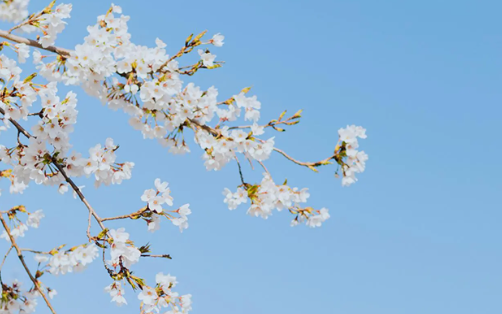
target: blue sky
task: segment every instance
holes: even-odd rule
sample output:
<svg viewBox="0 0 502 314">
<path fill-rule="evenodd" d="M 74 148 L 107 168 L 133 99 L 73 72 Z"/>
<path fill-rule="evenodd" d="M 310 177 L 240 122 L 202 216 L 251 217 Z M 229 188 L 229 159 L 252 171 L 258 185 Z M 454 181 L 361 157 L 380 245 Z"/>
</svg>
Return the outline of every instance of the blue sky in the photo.
<svg viewBox="0 0 502 314">
<path fill-rule="evenodd" d="M 502 40 L 499 1 L 262 1 L 139 1 L 115 0 L 131 18 L 129 25 L 135 43 L 153 46 L 156 36 L 167 42 L 170 53 L 176 52 L 189 34 L 207 29 L 210 34 L 220 32 L 226 36 L 225 46 L 211 51 L 227 63 L 220 69 L 201 73 L 189 79 L 204 88 L 216 85 L 223 100 L 249 85 L 262 103 L 263 122 L 275 118 L 286 108 L 292 113 L 304 108 L 302 123 L 275 137 L 277 146 L 302 160 L 317 160 L 329 155 L 337 141 L 337 129 L 351 123 L 366 126 L 368 137 L 360 146 L 371 156 L 357 184 L 343 189 L 329 167 L 317 174 L 290 164 L 277 155 L 267 163 L 277 181 L 287 178 L 290 185 L 311 188 L 310 205 L 330 208 L 331 218 L 321 229 L 289 228 L 290 215 L 279 212 L 267 220 L 246 216 L 244 207 L 230 213 L 222 201 L 221 190 L 240 184 L 234 163 L 219 172 L 206 172 L 197 149 L 187 156 L 172 156 L 154 141 L 145 140 L 127 124 L 127 115 L 108 110 L 78 89 L 79 122 L 73 135 L 74 148 L 83 151 L 111 136 L 120 144 L 119 160 L 136 162 L 132 180 L 121 185 L 94 189 L 90 180 L 77 179 L 89 200 L 103 216 L 132 212 L 143 206 L 139 196 L 159 177 L 170 182 L 176 205 L 191 203 L 190 228 L 182 234 L 167 222 L 159 232 L 147 235 L 144 224 L 133 222 L 111 224 L 112 228 L 124 225 L 138 243 L 150 242 L 157 253 L 171 253 L 173 261 L 145 260 L 137 274 L 151 281 L 158 270 L 178 276 L 178 292 L 194 294 L 194 314 L 263 313 L 421 314 L 426 313 L 485 314 L 502 313 L 500 200 L 502 166 L 495 160 L 501 153 Z M 20 246 L 47 249 L 62 243 L 73 245 L 85 242 L 86 208 L 69 194 L 61 197 L 54 189 L 33 186 L 22 196 L 1 195 L 2 210 L 23 202 L 29 210 L 44 209 L 47 216 L 40 229 L 29 232 Z M 100 263 L 94 263 L 86 273 L 44 278 L 60 293 L 53 303 L 59 313 L 138 313 L 136 298 L 130 290 L 126 291 L 130 306 L 117 309 L 101 289 L 110 282 Z M 110 6 L 105 0 L 74 1 L 72 18 L 57 44 L 69 48 L 81 42 L 89 25 Z M 21 267 L 12 256 L 8 265 L 11 272 L 3 277 L 23 276 Z M 246 168 L 248 178 L 260 179 L 260 172 Z M 8 249 L 6 243 L 0 243 L 1 251 Z M 38 313 L 48 313 L 41 305 Z"/>
</svg>

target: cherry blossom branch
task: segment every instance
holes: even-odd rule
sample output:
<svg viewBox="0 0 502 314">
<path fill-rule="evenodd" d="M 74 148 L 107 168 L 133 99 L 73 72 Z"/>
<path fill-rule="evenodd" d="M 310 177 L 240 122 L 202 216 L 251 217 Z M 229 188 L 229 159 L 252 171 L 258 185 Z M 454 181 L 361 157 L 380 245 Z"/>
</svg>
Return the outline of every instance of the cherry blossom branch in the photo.
<svg viewBox="0 0 502 314">
<path fill-rule="evenodd" d="M 36 41 L 19 36 L 13 35 L 6 31 L 0 30 L 0 37 L 19 43 L 24 43 L 31 46 L 57 53 L 63 56 L 69 56 L 71 52 L 70 50 L 53 46 L 45 48 Z M 314 167 L 330 164 L 329 160 L 334 159 L 337 155 L 335 154 L 323 160 L 316 162 L 303 162 L 295 159 L 280 149 L 274 148 L 275 151 L 281 154 L 289 160 L 301 166 L 309 167 L 311 169 L 315 171 Z M 204 32 L 200 34 L 190 43 L 191 37 L 187 40 L 187 44 L 175 55 L 170 58 L 166 63 L 166 64 L 178 57 L 192 50 L 194 46 L 196 46 L 200 44 L 199 38 L 206 33 Z M 96 213 L 88 203 L 75 185 L 71 183 L 67 180 L 78 195 L 97 220 L 100 225 L 104 229 L 99 218 L 96 217 Z M 187 119 L 192 123 L 213 135 L 217 136 L 221 134 L 220 132 L 208 126 L 199 123 L 193 119 Z M 271 127 L 275 128 L 276 125 L 283 124 L 288 124 L 290 120 L 300 117 L 301 110 L 293 116 L 283 121 L 272 121 L 263 127 Z M 25 136 L 30 137 L 28 133 L 15 121 L 13 119 L 9 119 Z M 228 129 L 242 129 L 249 128 L 252 126 L 235 126 Z M 0 107 L 0 113 L 5 114 L 5 112 Z M 55 163 L 56 167 L 61 168 Z"/>
<path fill-rule="evenodd" d="M 70 55 L 71 51 L 67 49 L 54 46 L 49 46 L 45 48 L 39 43 L 37 41 L 19 36 L 11 34 L 9 32 L 2 30 L 0 30 L 0 37 L 4 38 L 17 43 L 23 43 L 29 46 L 30 46 L 56 53 L 62 56 L 67 57 Z"/>
<path fill-rule="evenodd" d="M 57 314 L 56 313 L 50 302 L 45 294 L 43 290 L 40 286 L 40 282 L 32 275 L 25 261 L 21 250 L 15 241 L 15 240 L 10 231 L 9 227 L 6 223 L 3 217 L 0 216 L 0 220 L 11 242 L 11 244 L 15 249 L 17 253 L 18 257 L 22 264 L 29 277 L 33 283 L 37 291 L 40 293 L 44 300 L 47 305 L 53 314 Z"/>
<path fill-rule="evenodd" d="M 57 53 L 64 56 L 70 56 L 71 51 L 66 49 L 53 46 L 43 48 L 38 42 L 18 36 L 10 34 L 6 31 L 0 30 L 0 37 L 2 37 L 18 43 L 24 43 L 31 46 Z M 321 161 L 315 162 L 303 162 L 295 159 L 280 149 L 274 148 L 275 151 L 281 154 L 289 160 L 299 165 L 311 168 L 320 166 L 330 164 L 329 160 L 335 158 L 336 154 L 333 155 Z M 198 123 L 195 119 L 187 119 L 192 123 L 217 137 L 221 133 L 209 126 Z M 89 210 L 93 212 L 93 215 L 97 220 L 95 211 L 90 206 L 80 192 L 77 186 L 71 183 L 67 180 Z M 270 122 L 263 127 L 273 127 L 280 124 L 286 124 L 294 117 L 299 116 L 300 112 L 299 112 L 292 117 L 284 121 Z M 29 138 L 30 136 L 15 120 L 9 119 L 23 134 Z M 174 56 L 168 61 L 170 61 L 186 53 L 187 47 L 185 46 Z M 231 127 L 230 129 L 242 129 L 249 128 L 252 126 L 239 126 L 235 127 Z M 5 114 L 4 110 L 0 108 L 0 113 Z M 56 167 L 60 168 L 55 162 Z M 99 220 L 100 226 L 103 225 Z M 102 226 L 103 230 L 104 226 Z"/>
<path fill-rule="evenodd" d="M 296 164 L 310 168 L 312 170 L 317 172 L 318 171 L 314 168 L 319 166 L 331 164 L 330 160 L 338 157 L 336 152 L 331 156 L 323 160 L 315 162 L 303 162 L 295 159 L 282 150 L 274 147 L 273 150 L 281 154 L 289 160 Z M 193 119 L 188 119 L 191 123 L 195 125 L 196 127 L 201 128 L 216 137 L 221 135 L 221 132 L 218 130 L 202 124 Z"/>
<path fill-rule="evenodd" d="M 101 220 L 101 219 L 86 199 L 80 190 L 70 177 L 69 178 L 64 169 L 57 161 L 53 156 L 52 158 L 52 162 L 63 176 L 68 184 L 69 184 L 85 205 L 91 214 L 95 219 L 103 230 L 106 229 Z M 14 120 L 10 118 L 9 120 L 17 129 L 20 132 L 28 138 L 34 137 L 30 133 L 25 130 L 21 125 Z M 5 111 L 0 107 L 0 112 L 5 116 Z M 88 235 L 90 239 L 90 232 L 88 227 Z"/>
<path fill-rule="evenodd" d="M 89 211 L 89 217 L 87 231 L 87 235 L 89 239 L 93 239 L 90 233 L 91 221 L 90 217 L 93 216 L 98 223 L 102 230 L 107 230 L 102 221 L 115 220 L 129 218 L 133 219 L 136 216 L 140 215 L 148 209 L 148 207 L 145 207 L 134 213 L 127 215 L 120 216 L 101 219 L 97 213 L 86 199 L 78 187 L 73 181 L 67 174 L 62 165 L 53 157 L 51 157 L 52 163 L 64 177 L 66 182 L 69 184 L 85 205 Z M 14 124 L 18 131 L 24 135 L 28 138 L 34 137 L 28 132 L 18 123 L 12 119 L 8 119 Z M 171 256 L 167 254 L 161 255 L 141 255 L 144 257 L 158 257 L 167 258 L 171 259 Z M 103 248 L 103 261 L 106 269 L 110 272 L 110 269 L 106 266 L 105 255 L 105 248 Z M 0 112 L 5 116 L 5 111 L 0 107 Z M 31 250 L 30 250 L 30 252 L 36 252 Z"/>
<path fill-rule="evenodd" d="M 55 0 L 53 0 L 48 6 L 41 11 L 35 14 L 30 15 L 28 19 L 27 19 L 23 22 L 11 28 L 8 32 L 9 34 L 13 32 L 13 31 L 31 23 L 33 21 L 42 16 L 46 11 L 51 9 L 54 5 L 55 4 Z"/>
<path fill-rule="evenodd" d="M 145 50 L 129 41 L 126 24 L 128 17 L 115 18 L 113 13 L 121 14 L 121 8 L 113 5 L 103 18 L 99 16 L 96 28 L 89 28 L 90 36 L 85 38 L 85 44 L 73 51 L 53 46 L 57 33 L 61 32 L 72 5 L 62 5 L 51 11 L 56 0 L 52 0 L 50 5 L 42 12 L 34 14 L 7 32 L 0 30 L 0 37 L 17 43 L 15 50 L 21 63 L 29 57 L 29 46 L 57 53 L 55 61 L 45 64 L 37 50 L 33 58 L 40 71 L 26 78 L 20 87 L 18 68 L 13 66 L 8 81 L 14 80 L 11 93 L 6 87 L 0 98 L 8 106 L 0 109 L 7 127 L 7 118 L 17 129 L 17 147 L 1 147 L 0 155 L 18 159 L 18 166 L 1 176 L 10 178 L 14 189 L 22 190 L 28 185 L 18 179 L 24 177 L 22 170 L 36 168 L 38 173 L 29 176 L 39 184 L 60 184 L 60 193 L 66 192 L 68 183 L 88 209 L 87 236 L 91 242 L 60 252 L 64 245 L 50 251 L 51 257 L 35 257 L 40 261 L 49 259 L 50 274 L 71 272 L 74 266 L 84 266 L 99 255 L 98 247 L 102 248 L 103 264 L 113 281 L 106 289 L 118 305 L 125 303 L 122 286 L 128 282 L 134 290 L 143 290 L 137 297 L 142 300 L 141 313 L 158 312 L 160 307 L 171 305 L 174 311 L 178 312 L 177 302 L 185 314 L 191 309 L 190 295 L 178 297 L 170 291 L 176 282 L 174 276 L 156 275 L 156 286 L 147 285 L 145 280 L 134 275 L 128 268 L 139 261 L 139 257 L 172 258 L 169 254 L 156 255 L 151 253 L 149 243 L 137 248 L 124 228 L 110 230 L 104 226 L 104 221 L 124 219 L 146 220 L 149 231 L 157 231 L 161 217 L 165 217 L 182 230 L 188 228 L 187 217 L 191 212 L 187 203 L 176 210 L 162 211 L 162 203 L 174 206 L 166 183 L 155 180 L 155 189 L 146 190 L 141 199 L 150 205 L 130 214 L 105 218 L 101 218 L 87 200 L 73 180 L 83 174 L 95 173 L 97 185 L 120 182 L 131 177 L 132 163 L 115 163 L 113 139 L 107 139 L 106 146 L 97 145 L 89 151 L 91 158 L 83 164 L 84 158 L 78 153 L 67 157 L 66 147 L 70 147 L 69 135 L 76 120 L 76 97 L 72 91 L 63 102 L 56 95 L 56 84 L 41 85 L 31 81 L 38 73 L 51 82 L 63 77 L 70 84 L 82 83 L 88 93 L 107 100 L 110 107 L 129 109 L 134 117 L 129 123 L 141 130 L 145 137 L 158 137 L 174 152 L 189 151 L 183 131 L 188 128 L 195 132 L 196 142 L 205 150 L 206 168 L 218 170 L 235 156 L 242 185 L 235 194 L 225 188 L 226 200 L 231 210 L 250 199 L 252 204 L 249 210 L 254 215 L 266 218 L 274 207 L 285 208 L 297 216 L 292 224 L 307 221 L 308 226 L 317 227 L 329 217 L 327 209 L 315 210 L 311 207 L 302 208 L 296 203 L 304 203 L 309 196 L 307 189 L 289 188 L 287 181 L 282 185 L 275 184 L 263 162 L 275 150 L 294 163 L 317 171 L 315 167 L 331 164 L 331 158 L 344 167 L 342 158 L 354 156 L 345 154 L 346 142 L 336 148 L 333 156 L 318 162 L 301 162 L 279 149 L 273 149 L 274 140 L 263 141 L 259 136 L 267 126 L 279 132 L 286 131 L 278 125 L 293 125 L 299 123 L 301 110 L 288 119 L 282 120 L 286 111 L 266 125 L 258 126 L 260 104 L 255 97 L 245 97 L 248 87 L 222 104 L 230 105 L 228 110 L 215 111 L 217 92 L 213 90 L 202 91 L 191 85 L 185 88 L 177 73 L 191 75 L 202 69 L 214 69 L 222 65 L 208 49 L 198 51 L 200 59 L 196 64 L 179 68 L 178 58 L 194 50 L 197 46 L 211 44 L 221 48 L 224 36 L 217 34 L 208 43 L 200 40 L 206 31 L 196 36 L 190 35 L 181 50 L 170 58 L 166 53 L 165 45 L 160 39 L 156 40 L 157 48 Z M 252 159 L 256 160 L 268 174 L 264 174 L 262 183 L 253 185 L 245 183 L 242 168 L 236 152 L 242 153 L 254 170 Z M 10 34 L 24 25 L 30 25 L 38 28 L 46 35 L 33 40 Z M 245 120 L 256 121 L 252 126 L 237 126 L 229 129 L 252 129 L 252 132 L 230 131 L 224 122 L 237 120 L 243 107 L 247 110 Z M 38 271 L 33 277 L 26 266 L 21 251 L 39 252 L 20 248 L 15 245 L 19 257 L 39 292 L 43 288 L 52 299 L 51 289 L 38 280 L 42 273 Z M 14 119 L 36 115 L 43 119 L 32 135 Z M 37 93 L 42 100 L 42 111 L 29 114 L 29 108 L 36 100 Z M 53 267 L 57 267 L 57 258 L 67 258 L 76 262 L 53 271 Z M 92 216 L 103 230 L 96 236 L 91 235 Z M 160 103 L 164 93 L 179 95 L 165 106 Z M 192 105 L 191 98 L 206 100 L 205 107 Z M 357 129 L 344 137 L 352 140 L 352 133 L 365 137 L 364 130 Z M 20 134 L 38 141 L 30 140 L 30 147 L 22 143 Z M 115 73 L 128 81 L 124 84 L 114 78 Z M 110 167 L 108 173 L 100 173 L 102 164 Z M 212 121 L 215 112 L 220 120 L 215 127 Z M 105 256 L 109 247 L 112 258 L 107 262 Z M 23 106 L 11 100 L 18 96 Z M 107 152 L 114 158 L 99 158 Z M 51 145 L 55 148 L 51 154 L 46 145 Z M 123 47 L 123 58 L 116 53 Z M 30 216 L 31 220 L 40 220 L 40 216 Z M 55 99 L 45 99 L 49 93 Z M 13 235 L 6 229 L 13 243 Z M 147 101 L 152 101 L 153 106 L 147 106 Z M 154 130 L 151 119 L 156 120 Z M 4 41 L 5 46 L 15 46 Z M 35 291 L 31 287 L 28 296 Z M 52 15 L 40 17 L 46 13 Z M 156 123 L 162 120 L 164 125 Z"/>
</svg>

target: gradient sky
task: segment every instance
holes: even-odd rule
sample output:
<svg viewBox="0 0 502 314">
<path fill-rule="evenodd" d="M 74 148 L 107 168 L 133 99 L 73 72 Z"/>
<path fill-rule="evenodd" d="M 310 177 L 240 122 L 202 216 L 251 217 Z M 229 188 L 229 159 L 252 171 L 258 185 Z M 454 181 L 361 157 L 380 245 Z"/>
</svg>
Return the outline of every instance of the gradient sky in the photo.
<svg viewBox="0 0 502 314">
<path fill-rule="evenodd" d="M 263 122 L 275 118 L 286 108 L 292 113 L 304 108 L 303 122 L 276 137 L 276 145 L 301 160 L 319 160 L 329 155 L 336 143 L 338 129 L 352 123 L 365 126 L 369 137 L 360 144 L 370 157 L 365 171 L 354 186 L 345 189 L 333 175 L 335 167 L 325 167 L 318 175 L 275 156 L 267 163 L 277 183 L 287 177 L 289 185 L 311 188 L 310 205 L 330 208 L 331 218 L 321 229 L 290 228 L 290 214 L 276 212 L 268 221 L 245 215 L 246 207 L 230 212 L 222 201 L 221 190 L 239 185 L 237 167 L 231 163 L 221 172 L 206 172 L 197 147 L 187 156 L 172 156 L 155 141 L 145 140 L 127 124 L 127 115 L 109 110 L 77 88 L 79 117 L 73 137 L 76 150 L 84 151 L 111 136 L 120 145 L 118 160 L 136 162 L 132 180 L 121 185 L 94 189 L 89 179 L 76 180 L 101 216 L 129 213 L 143 206 L 139 196 L 159 177 L 170 182 L 176 205 L 191 203 L 190 228 L 181 234 L 167 221 L 158 233 L 150 234 L 142 222 L 115 223 L 111 227 L 125 226 L 137 243 L 150 242 L 156 253 L 171 253 L 173 260 L 143 260 L 137 274 L 152 282 L 158 270 L 178 276 L 177 292 L 193 294 L 194 314 L 308 314 L 422 314 L 426 313 L 497 314 L 502 312 L 501 190 L 502 165 L 494 159 L 501 156 L 502 40 L 501 1 L 389 1 L 320 1 L 223 1 L 147 1 L 115 0 L 131 18 L 129 25 L 133 42 L 153 46 L 156 36 L 167 42 L 170 54 L 177 52 L 188 35 L 207 29 L 210 34 L 220 32 L 226 36 L 224 47 L 211 50 L 225 67 L 184 79 L 206 88 L 215 84 L 223 100 L 249 85 L 262 103 Z M 33 185 L 23 196 L 3 194 L 0 199 L 2 211 L 23 202 L 29 210 L 44 209 L 47 216 L 39 230 L 30 230 L 19 245 L 46 250 L 65 242 L 72 246 L 86 241 L 87 210 L 69 194 L 61 196 L 53 189 Z M 125 292 L 130 306 L 117 308 L 102 290 L 111 281 L 98 261 L 84 273 L 42 278 L 60 293 L 53 301 L 58 313 L 138 313 L 138 303 L 131 289 Z M 70 48 L 81 42 L 89 25 L 108 9 L 110 2 L 99 0 L 74 1 L 72 17 L 57 45 Z M 5 281 L 19 276 L 28 282 L 13 254 L 3 275 Z M 259 180 L 261 173 L 245 167 L 247 181 Z M 0 242 L 1 253 L 8 248 L 6 242 Z M 49 313 L 42 304 L 36 313 Z M 8 186 L 4 179 L 0 185 L 5 190 Z"/>
</svg>

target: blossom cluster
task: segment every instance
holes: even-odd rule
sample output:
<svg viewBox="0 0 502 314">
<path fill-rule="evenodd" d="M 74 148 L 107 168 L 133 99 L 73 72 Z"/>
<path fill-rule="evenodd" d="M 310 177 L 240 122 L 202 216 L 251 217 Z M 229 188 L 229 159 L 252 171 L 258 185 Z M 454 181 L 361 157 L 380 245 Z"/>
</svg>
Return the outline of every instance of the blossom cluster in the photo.
<svg viewBox="0 0 502 314">
<path fill-rule="evenodd" d="M 129 233 L 125 232 L 125 228 L 120 228 L 118 229 L 113 229 L 109 231 L 111 238 L 111 253 L 111 259 L 107 263 L 113 267 L 123 267 L 128 268 L 139 261 L 141 255 L 141 251 L 133 245 L 133 244 L 129 239 Z"/>
<path fill-rule="evenodd" d="M 41 295 L 37 290 L 33 289 L 26 291 L 21 288 L 22 284 L 18 281 L 14 280 L 10 286 L 4 283 L 2 285 L 2 300 L 0 303 L 0 313 L 5 314 L 30 313 L 35 312 L 36 307 L 38 303 L 37 298 Z"/>
<path fill-rule="evenodd" d="M 14 150 L 8 149 L 4 146 L 0 144 L 0 161 L 14 166 L 10 175 L 12 184 L 10 188 L 11 193 L 22 193 L 27 187 L 30 181 L 34 181 L 36 184 L 55 185 L 62 186 L 65 179 L 59 171 L 55 170 L 51 165 L 54 161 L 54 154 L 50 153 L 46 146 L 47 142 L 33 137 L 29 141 L 28 145 L 18 147 Z M 104 148 L 99 144 L 89 150 L 90 158 L 84 158 L 78 153 L 73 152 L 69 157 L 64 159 L 67 163 L 65 164 L 69 176 L 78 176 L 95 174 L 95 184 L 97 187 L 102 183 L 107 185 L 112 184 L 120 184 L 122 180 L 131 178 L 131 171 L 135 163 L 130 162 L 120 163 L 115 163 L 116 158 L 115 151 L 117 147 L 113 145 L 113 141 L 109 138 Z M 60 158 L 64 157 L 64 153 L 57 155 Z M 49 134 L 47 134 L 48 140 L 52 140 Z M 65 191 L 68 189 L 60 190 Z"/>
<path fill-rule="evenodd" d="M 39 263 L 45 263 L 46 261 L 47 272 L 53 275 L 64 275 L 73 272 L 82 272 L 98 255 L 98 247 L 93 243 L 82 245 L 76 247 L 68 251 L 62 251 L 52 252 L 50 256 L 39 254 L 35 255 L 35 260 Z"/>
<path fill-rule="evenodd" d="M 133 277 L 127 269 L 133 264 L 139 261 L 142 251 L 134 246 L 134 244 L 129 239 L 129 234 L 122 228 L 109 230 L 110 238 L 108 241 L 111 247 L 111 260 L 106 262 L 115 269 L 120 268 L 119 273 L 123 274 L 125 269 L 126 277 L 131 278 L 140 284 L 141 292 L 137 295 L 141 303 L 143 313 L 159 312 L 160 308 L 171 308 L 172 313 L 188 313 L 191 309 L 191 295 L 187 295 L 179 296 L 178 292 L 171 291 L 177 284 L 176 277 L 160 273 L 156 275 L 156 282 L 157 286 L 154 288 L 150 287 L 143 283 L 143 280 L 137 277 Z M 123 277 L 114 277 L 115 281 L 104 289 L 111 295 L 111 301 L 119 305 L 127 304 L 123 282 Z M 165 184 L 164 188 L 168 187 Z"/>
<path fill-rule="evenodd" d="M 6 128 L 10 126 L 8 120 L 11 119 L 17 120 L 22 119 L 26 120 L 29 113 L 30 108 L 37 98 L 36 93 L 29 83 L 26 83 L 20 80 L 20 75 L 23 71 L 17 65 L 16 61 L 2 54 L 0 57 L 0 87 L 4 89 L 8 88 L 8 82 L 12 82 L 12 93 L 6 95 L 6 97 L 0 103 L 0 108 L 4 110 L 5 113 L 3 118 L 3 122 Z M 16 97 L 19 97 L 20 104 L 16 103 Z"/>
<path fill-rule="evenodd" d="M 168 206 L 173 206 L 173 198 L 170 194 L 170 190 L 168 187 L 168 182 L 163 182 L 158 178 L 154 181 L 155 189 L 146 189 L 141 197 L 142 202 L 147 202 L 147 206 L 145 209 L 151 211 L 151 214 L 144 218 L 147 222 L 148 226 L 148 231 L 154 232 L 160 228 L 160 217 L 164 216 L 171 221 L 174 225 L 179 227 L 181 231 L 188 228 L 188 215 L 192 214 L 188 203 L 173 211 L 167 211 L 161 206 L 165 204 Z M 178 214 L 178 216 L 174 216 L 174 214 Z"/>
<path fill-rule="evenodd" d="M 2 87 L 4 92 L 0 106 L 4 113 L 3 122 L 6 127 L 10 127 L 10 120 L 18 121 L 22 119 L 27 119 L 30 109 L 35 101 L 40 100 L 42 108 L 38 114 L 40 120 L 32 129 L 33 133 L 30 137 L 28 145 L 18 143 L 18 147 L 10 148 L 0 145 L 0 161 L 13 166 L 11 177 L 11 193 L 17 193 L 22 192 L 32 180 L 37 184 L 54 185 L 60 185 L 65 179 L 58 170 L 53 167 L 54 162 L 60 163 L 67 169 L 70 176 L 94 175 L 96 186 L 114 184 L 120 184 L 123 180 L 130 179 L 134 162 L 116 163 L 116 151 L 118 147 L 114 144 L 112 139 L 107 139 L 104 148 L 99 144 L 89 150 L 90 158 L 82 158 L 81 154 L 74 152 L 67 158 L 71 146 L 70 137 L 77 119 L 77 98 L 75 93 L 69 91 L 62 101 L 57 94 L 57 82 L 51 82 L 45 85 L 40 85 L 32 83 L 33 75 L 21 80 L 21 70 L 13 59 L 0 54 L 0 77 L 3 81 Z"/>
<path fill-rule="evenodd" d="M 273 137 L 265 141 L 260 141 L 253 137 L 253 132 L 247 133 L 241 130 L 235 130 L 229 131 L 229 127 L 225 127 L 220 130 L 220 137 L 216 137 L 201 129 L 196 132 L 196 141 L 205 151 L 203 157 L 205 164 L 207 170 L 219 170 L 227 163 L 231 160 L 236 158 L 236 153 L 243 153 L 246 157 L 254 159 L 258 161 L 263 161 L 269 158 L 273 150 L 275 142 Z"/>
<path fill-rule="evenodd" d="M 60 4 L 53 9 L 54 2 L 38 14 L 32 16 L 26 21 L 21 24 L 19 28 L 21 31 L 28 32 L 40 31 L 44 34 L 38 40 L 42 47 L 46 48 L 54 44 L 57 38 L 57 35 L 63 31 L 67 23 L 62 20 L 70 18 L 70 14 L 72 9 L 72 4 Z"/>
<path fill-rule="evenodd" d="M 146 313 L 158 312 L 163 308 L 167 308 L 171 309 L 167 313 L 171 314 L 178 313 L 188 313 L 192 308 L 191 294 L 181 295 L 178 293 L 171 290 L 177 285 L 177 279 L 169 274 L 165 275 L 159 272 L 156 276 L 156 281 L 157 285 L 155 288 L 146 286 L 143 287 L 142 292 L 138 295 L 138 299 L 142 301 L 142 310 Z"/>
<path fill-rule="evenodd" d="M 24 43 L 13 44 L 6 42 L 4 42 L 0 44 L 0 51 L 1 49 L 2 51 L 3 47 L 8 47 L 11 49 L 17 54 L 19 64 L 20 63 L 25 63 L 30 56 L 30 49 L 28 45 Z"/>
<path fill-rule="evenodd" d="M 31 227 L 34 228 L 38 228 L 40 224 L 41 219 L 45 217 L 45 216 L 42 210 L 38 210 L 34 212 L 30 213 L 25 211 L 24 207 L 16 207 L 19 208 L 24 208 L 18 211 L 26 213 L 28 217 L 24 223 L 16 216 L 18 215 L 13 215 L 13 222 L 14 226 L 11 229 L 10 233 L 14 239 L 25 236 L 25 232 Z M 2 238 L 9 242 L 10 242 L 10 238 L 5 230 L 4 230 L 0 236 Z"/>
<path fill-rule="evenodd" d="M 357 148 L 359 147 L 358 138 L 365 139 L 366 137 L 366 130 L 359 126 L 352 125 L 341 129 L 338 131 L 340 139 L 345 147 L 346 160 L 342 166 L 343 168 L 342 186 L 348 186 L 358 181 L 354 174 L 363 172 L 365 169 L 368 156 L 364 151 L 358 151 Z"/>
<path fill-rule="evenodd" d="M 328 210 L 324 208 L 318 211 L 308 207 L 304 208 L 299 205 L 302 203 L 306 203 L 310 195 L 307 188 L 299 189 L 290 187 L 285 183 L 282 185 L 276 185 L 269 173 L 263 173 L 264 177 L 259 185 L 244 185 L 245 188 L 239 187 L 235 193 L 226 188 L 224 189 L 223 194 L 225 197 L 224 201 L 230 210 L 236 209 L 240 205 L 247 202 L 249 197 L 251 204 L 247 211 L 249 215 L 266 219 L 273 213 L 274 209 L 278 211 L 286 209 L 296 216 L 290 225 L 295 226 L 299 223 L 304 222 L 310 227 L 320 227 L 322 223 L 329 218 Z"/>
<path fill-rule="evenodd" d="M 27 8 L 30 0 L 4 0 L 0 2 L 0 20 L 5 21 L 12 22 L 16 23 L 21 21 L 27 17 L 29 13 Z"/>
<path fill-rule="evenodd" d="M 55 83 L 50 83 L 48 88 L 40 89 L 38 94 L 40 95 L 42 107 L 41 118 L 37 125 L 32 128 L 34 136 L 39 140 L 46 141 L 61 153 L 66 154 L 71 147 L 69 140 L 69 135 L 73 130 L 73 125 L 76 124 L 78 111 L 76 109 L 77 101 L 76 94 L 72 92 L 68 92 L 65 99 L 62 102 L 56 94 L 57 90 Z M 36 93 L 32 93 L 31 97 L 36 97 Z M 27 86 L 26 90 L 33 90 Z"/>
<path fill-rule="evenodd" d="M 120 306 L 128 303 L 124 296 L 125 294 L 125 290 L 120 281 L 114 281 L 113 283 L 106 287 L 104 288 L 105 292 L 109 293 L 111 297 L 111 302 L 115 302 L 116 305 Z"/>
<path fill-rule="evenodd" d="M 188 313 L 192 308 L 191 294 L 180 295 L 172 290 L 177 285 L 177 278 L 169 274 L 158 273 L 156 276 L 156 287 L 143 286 L 142 291 L 138 294 L 138 298 L 141 302 L 143 313 L 159 312 L 162 308 L 166 308 L 170 309 L 166 313 L 172 314 L 177 313 Z M 128 303 L 124 296 L 125 294 L 125 290 L 121 281 L 114 281 L 113 283 L 105 287 L 105 292 L 109 293 L 111 297 L 111 301 L 116 303 L 119 307 L 120 306 Z"/>
</svg>

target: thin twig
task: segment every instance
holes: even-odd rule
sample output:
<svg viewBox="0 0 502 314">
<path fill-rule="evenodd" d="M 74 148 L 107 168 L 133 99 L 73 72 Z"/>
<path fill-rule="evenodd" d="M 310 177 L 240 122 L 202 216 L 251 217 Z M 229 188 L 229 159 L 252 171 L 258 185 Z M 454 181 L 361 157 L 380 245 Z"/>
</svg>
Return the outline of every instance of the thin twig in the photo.
<svg viewBox="0 0 502 314">
<path fill-rule="evenodd" d="M 159 258 L 163 258 L 172 259 L 172 258 L 169 254 L 155 255 L 146 254 L 142 254 L 141 257 L 146 257 Z"/>
<path fill-rule="evenodd" d="M 270 173 L 262 161 L 258 161 L 258 162 L 263 168 L 267 173 L 267 174 L 272 175 Z"/>
<path fill-rule="evenodd" d="M 6 232 L 10 239 L 12 245 L 15 249 L 17 253 L 18 257 L 22 264 L 24 268 L 34 285 L 37 291 L 40 293 L 44 300 L 47 305 L 53 314 L 57 314 L 56 313 L 49 300 L 40 285 L 40 283 L 31 273 L 25 261 L 21 250 L 18 246 L 15 240 L 10 231 L 9 227 L 6 223 L 3 217 L 0 216 L 0 220 Z"/>
<path fill-rule="evenodd" d="M 240 177 L 241 181 L 243 185 L 246 185 L 246 183 L 245 183 L 243 175 L 241 166 L 239 160 L 237 156 L 234 151 L 234 156 L 237 163 Z"/>
<path fill-rule="evenodd" d="M 90 232 L 91 227 L 92 217 L 91 211 L 89 211 L 88 221 L 87 234 L 88 238 L 90 239 L 92 238 Z"/>
<path fill-rule="evenodd" d="M 37 254 L 50 255 L 51 255 L 51 252 L 45 252 L 36 250 L 21 248 L 21 251 L 29 252 Z"/>
<path fill-rule="evenodd" d="M 12 244 L 11 246 L 5 255 L 0 266 L 0 273 L 1 271 L 1 270 L 6 260 L 6 259 L 11 251 L 13 247 Z"/>
<path fill-rule="evenodd" d="M 289 160 L 301 166 L 312 167 L 317 167 L 323 165 L 329 164 L 331 159 L 335 158 L 337 155 L 335 154 L 323 160 L 316 162 L 304 162 L 297 160 L 290 156 L 282 150 L 274 147 L 273 150 L 281 154 Z"/>
<path fill-rule="evenodd" d="M 124 215 L 112 217 L 102 218 L 101 221 L 108 221 L 112 220 L 129 219 L 133 219 L 133 218 L 132 214 L 126 214 L 128 215 Z"/>
<path fill-rule="evenodd" d="M 148 207 L 146 206 L 144 207 L 138 211 L 130 214 L 117 216 L 113 217 L 101 218 L 101 222 L 113 220 L 128 219 L 133 219 L 138 216 L 141 216 L 144 212 L 148 210 Z"/>
</svg>

